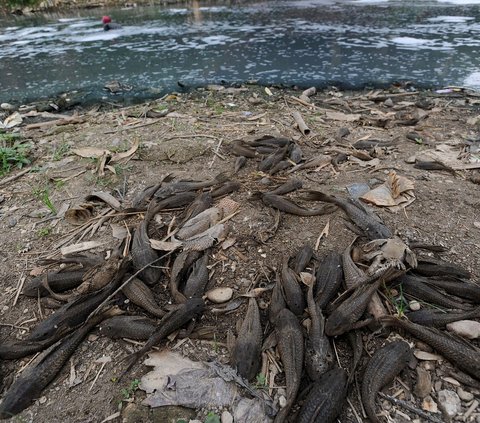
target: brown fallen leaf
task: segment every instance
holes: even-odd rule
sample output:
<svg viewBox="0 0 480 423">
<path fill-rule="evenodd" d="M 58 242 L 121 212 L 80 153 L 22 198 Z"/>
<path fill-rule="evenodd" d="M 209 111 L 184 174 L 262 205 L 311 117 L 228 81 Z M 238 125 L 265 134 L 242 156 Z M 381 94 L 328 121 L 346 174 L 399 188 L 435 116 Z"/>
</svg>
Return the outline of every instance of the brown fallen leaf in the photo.
<svg viewBox="0 0 480 423">
<path fill-rule="evenodd" d="M 111 154 L 109 150 L 99 148 L 91 147 L 83 147 L 85 148 L 80 148 L 72 150 L 73 153 L 83 158 L 94 158 L 98 159 L 99 158 L 105 154 Z"/>
<path fill-rule="evenodd" d="M 124 152 L 118 153 L 113 154 L 110 160 L 110 163 L 119 163 L 123 164 L 129 161 L 137 150 L 140 144 L 140 140 L 136 139 L 130 149 Z"/>
</svg>

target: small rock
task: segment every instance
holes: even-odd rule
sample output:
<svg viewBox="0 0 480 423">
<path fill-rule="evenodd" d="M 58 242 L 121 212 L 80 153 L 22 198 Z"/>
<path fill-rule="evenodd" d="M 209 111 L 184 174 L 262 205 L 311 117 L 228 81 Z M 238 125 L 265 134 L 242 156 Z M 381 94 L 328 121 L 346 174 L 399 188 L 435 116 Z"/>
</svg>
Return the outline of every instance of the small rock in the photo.
<svg viewBox="0 0 480 423">
<path fill-rule="evenodd" d="M 465 391 L 460 387 L 457 388 L 457 393 L 461 400 L 465 401 L 466 402 L 471 401 L 474 397 L 474 395 L 472 393 Z"/>
<path fill-rule="evenodd" d="M 405 159 L 405 163 L 410 164 L 414 164 L 416 162 L 416 158 L 415 156 L 411 156 Z"/>
<path fill-rule="evenodd" d="M 459 397 L 456 392 L 448 390 L 442 390 L 438 392 L 438 400 L 442 405 L 446 412 L 451 418 L 458 414 L 461 410 L 461 401 Z"/>
<path fill-rule="evenodd" d="M 11 105 L 13 104 L 5 103 L 5 102 L 0 104 L 0 107 L 2 110 L 11 111 L 15 110 L 15 106 Z"/>
<path fill-rule="evenodd" d="M 233 423 L 233 417 L 231 413 L 227 411 L 223 411 L 221 415 L 221 423 Z"/>
<path fill-rule="evenodd" d="M 387 98 L 384 102 L 384 105 L 387 107 L 393 107 L 394 105 L 394 104 L 391 98 Z"/>
<path fill-rule="evenodd" d="M 206 295 L 209 300 L 215 303 L 223 303 L 228 301 L 232 298 L 233 294 L 233 290 L 231 288 L 225 287 L 221 287 L 219 288 L 215 288 L 207 292 Z"/>
<path fill-rule="evenodd" d="M 438 392 L 442 389 L 442 382 L 441 380 L 437 380 L 434 385 L 434 389 L 437 393 Z"/>
<path fill-rule="evenodd" d="M 17 219 L 15 217 L 11 216 L 12 217 L 9 217 L 7 221 L 7 225 L 11 228 L 15 227 L 17 224 Z"/>
<path fill-rule="evenodd" d="M 42 396 L 39 400 L 39 403 L 42 404 L 43 404 L 47 402 L 47 398 L 46 396 Z"/>
<path fill-rule="evenodd" d="M 447 376 L 442 378 L 444 381 L 453 385 L 456 387 L 459 387 L 460 385 L 460 384 L 457 380 Z"/>
<path fill-rule="evenodd" d="M 413 300 L 409 302 L 409 307 L 412 311 L 416 311 L 420 310 L 421 306 L 421 305 L 418 301 L 414 300 Z"/>
<path fill-rule="evenodd" d="M 438 407 L 437 405 L 431 396 L 428 396 L 424 398 L 422 402 L 422 409 L 433 413 L 437 413 L 438 411 Z"/>
<path fill-rule="evenodd" d="M 447 324 L 446 326 L 449 331 L 453 332 L 458 335 L 464 337 L 468 339 L 475 339 L 480 337 L 480 322 L 468 320 L 459 321 Z"/>
<path fill-rule="evenodd" d="M 280 408 L 284 408 L 286 406 L 287 402 L 286 398 L 283 395 L 279 397 L 279 404 Z"/>
<path fill-rule="evenodd" d="M 427 361 L 437 361 L 442 359 L 442 357 L 436 354 L 431 353 L 419 350 L 414 350 L 414 355 L 417 359 Z"/>
<path fill-rule="evenodd" d="M 346 127 L 340 127 L 337 132 L 337 136 L 338 138 L 342 138 L 346 136 L 350 135 L 350 130 Z"/>
</svg>

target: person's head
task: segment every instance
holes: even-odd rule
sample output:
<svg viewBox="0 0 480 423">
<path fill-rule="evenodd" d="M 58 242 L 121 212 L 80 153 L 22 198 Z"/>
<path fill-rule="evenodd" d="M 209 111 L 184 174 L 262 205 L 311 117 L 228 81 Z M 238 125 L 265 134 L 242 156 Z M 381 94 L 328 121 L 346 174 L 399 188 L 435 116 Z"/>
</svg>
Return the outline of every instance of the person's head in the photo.
<svg viewBox="0 0 480 423">
<path fill-rule="evenodd" d="M 111 23 L 111 18 L 108 16 L 103 16 L 102 21 L 103 24 L 106 24 Z"/>
</svg>

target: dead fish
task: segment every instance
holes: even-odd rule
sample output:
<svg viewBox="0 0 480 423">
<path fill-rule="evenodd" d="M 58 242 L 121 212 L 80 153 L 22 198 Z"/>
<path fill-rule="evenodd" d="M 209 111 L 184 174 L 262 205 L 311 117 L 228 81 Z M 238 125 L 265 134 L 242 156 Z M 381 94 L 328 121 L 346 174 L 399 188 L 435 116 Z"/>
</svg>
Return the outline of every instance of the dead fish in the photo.
<svg viewBox="0 0 480 423">
<path fill-rule="evenodd" d="M 336 421 L 338 416 L 343 409 L 346 398 L 348 385 L 346 372 L 342 369 L 337 367 L 322 375 L 310 388 L 309 393 L 300 410 L 297 419 L 297 423 L 332 423 Z"/>
<path fill-rule="evenodd" d="M 100 333 L 105 336 L 112 339 L 125 338 L 141 341 L 146 341 L 153 333 L 158 328 L 154 320 L 140 316 L 115 316 L 103 321 L 100 326 Z"/>
<path fill-rule="evenodd" d="M 221 209 L 216 207 L 212 207 L 203 211 L 183 224 L 177 232 L 175 237 L 180 240 L 184 240 L 189 239 L 205 231 L 220 221 L 223 217 L 223 213 Z"/>
<path fill-rule="evenodd" d="M 5 395 L 0 406 L 0 419 L 7 419 L 18 414 L 30 405 L 34 399 L 38 398 L 43 390 L 57 375 L 85 337 L 93 328 L 96 325 L 106 318 L 114 315 L 118 313 L 118 309 L 113 309 L 100 315 L 94 317 L 74 333 L 62 340 L 60 344 L 54 347 L 43 356 L 41 360 L 26 369 L 12 385 Z"/>
<path fill-rule="evenodd" d="M 236 140 L 232 142 L 231 142 L 229 146 L 229 148 L 232 152 L 234 154 L 241 157 L 254 158 L 256 157 L 257 153 L 255 149 L 248 145 L 242 140 Z"/>
<path fill-rule="evenodd" d="M 266 205 L 287 213 L 296 215 L 301 216 L 312 216 L 328 214 L 333 212 L 337 208 L 330 206 L 328 206 L 315 209 L 306 209 L 301 207 L 289 200 L 285 198 L 278 195 L 267 193 L 261 195 L 262 202 Z"/>
<path fill-rule="evenodd" d="M 226 182 L 228 178 L 224 173 L 220 173 L 213 179 L 205 181 L 176 181 L 166 184 L 155 193 L 155 198 L 158 200 L 163 200 L 180 193 L 194 191 L 205 188 L 222 183 Z"/>
<path fill-rule="evenodd" d="M 351 199 L 345 199 L 328 195 L 318 191 L 311 190 L 307 192 L 309 200 L 321 201 L 334 204 L 341 208 L 347 215 L 365 234 L 370 240 L 392 238 L 393 234 L 378 217 L 374 215 L 359 203 Z"/>
<path fill-rule="evenodd" d="M 153 315 L 157 317 L 163 317 L 166 313 L 155 301 L 152 291 L 138 278 L 133 278 L 129 283 L 122 288 L 122 291 L 129 300 L 136 305 L 142 308 Z"/>
<path fill-rule="evenodd" d="M 392 316 L 384 316 L 379 319 L 381 323 L 386 325 L 404 329 L 416 338 L 426 343 L 454 364 L 461 370 L 469 374 L 477 379 L 480 379 L 480 349 L 469 343 L 459 341 L 451 335 L 434 328 L 427 328 L 420 325 L 396 318 Z"/>
<path fill-rule="evenodd" d="M 181 227 L 186 222 L 190 219 L 196 217 L 197 215 L 211 207 L 213 203 L 213 199 L 211 193 L 207 192 L 200 192 L 192 203 L 190 203 L 181 216 L 179 226 Z"/>
<path fill-rule="evenodd" d="M 343 278 L 343 274 L 341 257 L 338 253 L 331 251 L 320 261 L 316 274 L 316 291 L 315 301 L 322 311 L 330 303 L 342 286 Z"/>
<path fill-rule="evenodd" d="M 313 290 L 313 286 L 315 278 L 312 274 L 302 279 L 302 281 L 308 286 L 307 301 L 311 323 L 309 332 L 306 340 L 305 353 L 305 366 L 307 373 L 312 381 L 316 381 L 333 365 L 334 359 L 333 351 L 329 340 L 325 333 L 325 320 L 322 311 L 314 301 Z"/>
<path fill-rule="evenodd" d="M 288 145 L 285 145 L 287 146 L 278 149 L 274 152 L 262 160 L 259 165 L 259 170 L 264 172 L 268 171 L 281 161 L 286 155 L 288 150 Z"/>
<path fill-rule="evenodd" d="M 241 187 L 241 184 L 237 182 L 233 181 L 227 181 L 221 185 L 217 188 L 213 189 L 211 192 L 212 197 L 216 199 L 216 198 L 231 194 L 231 193 L 239 191 Z"/>
<path fill-rule="evenodd" d="M 49 287 L 55 292 L 64 292 L 76 288 L 82 282 L 86 269 L 80 269 L 80 270 L 57 272 L 47 272 L 36 277 L 25 283 L 22 293 L 27 296 L 32 297 L 36 297 L 38 296 L 43 297 L 49 295 L 48 290 L 43 285 L 43 279 L 47 278 Z"/>
<path fill-rule="evenodd" d="M 322 168 L 327 166 L 331 163 L 332 157 L 328 155 L 320 155 L 318 156 L 308 160 L 304 163 L 298 164 L 289 170 L 288 173 L 292 173 L 296 171 L 307 169 L 316 168 Z"/>
<path fill-rule="evenodd" d="M 176 257 L 172 266 L 169 286 L 171 294 L 174 300 L 177 304 L 182 303 L 186 301 L 186 297 L 180 292 L 180 286 L 182 281 L 186 280 L 187 274 L 190 269 L 192 265 L 200 256 L 200 252 L 196 251 L 183 251 Z"/>
<path fill-rule="evenodd" d="M 377 279 L 376 281 L 368 284 L 364 284 L 354 288 L 353 293 L 335 308 L 326 321 L 325 331 L 328 336 L 338 336 L 350 330 L 360 327 L 358 321 L 365 311 L 373 295 L 381 284 L 382 279 Z"/>
<path fill-rule="evenodd" d="M 473 307 L 469 304 L 463 303 L 457 298 L 443 294 L 438 290 L 431 286 L 422 282 L 421 278 L 410 275 L 404 275 L 395 282 L 396 284 L 400 282 L 404 292 L 416 298 L 422 299 L 422 300 L 433 303 L 439 306 L 453 309 L 468 310 Z"/>
<path fill-rule="evenodd" d="M 284 368 L 286 383 L 286 405 L 278 413 L 275 418 L 274 423 L 283 423 L 288 415 L 290 409 L 294 403 L 300 386 L 304 357 L 304 341 L 301 327 L 295 315 L 289 309 L 283 309 L 278 313 L 275 325 L 275 331 L 279 353 Z"/>
<path fill-rule="evenodd" d="M 466 269 L 456 264 L 447 262 L 442 260 L 431 258 L 423 258 L 418 260 L 417 266 L 414 272 L 424 276 L 433 276 L 442 277 L 440 276 L 459 278 L 468 279 L 472 278 L 470 272 Z"/>
<path fill-rule="evenodd" d="M 448 293 L 474 302 L 480 305 L 480 287 L 479 285 L 462 280 L 448 280 L 432 278 L 421 278 L 422 282 L 442 289 Z"/>
<path fill-rule="evenodd" d="M 270 323 L 274 324 L 277 318 L 278 313 L 282 310 L 287 307 L 283 294 L 282 286 L 280 281 L 277 276 L 277 280 L 272 291 L 272 293 L 268 311 L 268 315 Z"/>
<path fill-rule="evenodd" d="M 268 171 L 269 175 L 275 175 L 280 172 L 289 168 L 292 166 L 290 161 L 286 160 L 283 160 L 279 162 Z"/>
<path fill-rule="evenodd" d="M 423 309 L 416 311 L 407 313 L 406 316 L 411 322 L 424 326 L 433 327 L 443 327 L 449 323 L 475 318 L 480 318 L 480 306 L 470 311 L 458 312 L 449 311 L 447 312 L 431 309 Z"/>
<path fill-rule="evenodd" d="M 154 346 L 158 345 L 161 341 L 176 330 L 182 327 L 195 317 L 203 313 L 205 306 L 204 300 L 200 298 L 191 298 L 193 299 L 188 299 L 183 303 L 176 306 L 163 317 L 154 333 L 150 337 L 144 346 L 139 350 L 131 355 L 128 360 L 129 362 L 121 376 L 122 378 L 133 366 L 139 360 Z"/>
<path fill-rule="evenodd" d="M 250 142 L 250 145 L 254 147 L 267 146 L 278 148 L 284 147 L 288 145 L 292 142 L 290 139 L 281 137 L 265 136 Z"/>
<path fill-rule="evenodd" d="M 414 165 L 413 167 L 417 169 L 432 171 L 433 170 L 446 171 L 454 175 L 458 174 L 455 170 L 448 166 L 438 161 L 421 161 L 417 160 Z"/>
<path fill-rule="evenodd" d="M 304 270 L 312 258 L 313 256 L 313 249 L 310 245 L 306 244 L 297 252 L 297 253 L 294 259 L 294 264 L 293 268 L 294 272 L 298 274 Z"/>
<path fill-rule="evenodd" d="M 237 369 L 239 375 L 249 381 L 258 374 L 261 364 L 262 330 L 259 309 L 255 298 L 250 298 L 248 308 L 244 318 L 240 321 L 242 322 L 236 340 L 230 340 L 229 343 L 234 343 L 231 354 L 231 362 L 233 367 Z"/>
<path fill-rule="evenodd" d="M 234 174 L 238 173 L 245 165 L 247 161 L 247 158 L 244 156 L 239 156 L 235 161 L 234 170 Z"/>
<path fill-rule="evenodd" d="M 131 252 L 133 267 L 137 271 L 141 270 L 138 277 L 148 285 L 153 286 L 159 281 L 162 273 L 158 266 L 160 265 L 159 260 L 159 256 L 156 250 L 151 247 L 147 231 L 148 225 L 147 217 L 142 221 L 134 233 L 131 248 Z"/>
<path fill-rule="evenodd" d="M 201 257 L 193 264 L 191 273 L 186 282 L 183 290 L 183 294 L 188 298 L 198 297 L 202 297 L 209 280 L 209 272 L 207 267 L 208 263 L 208 254 L 206 251 Z"/>
<path fill-rule="evenodd" d="M 284 260 L 282 267 L 281 278 L 281 283 L 284 295 L 284 298 L 287 304 L 289 309 L 296 315 L 301 315 L 306 307 L 304 296 L 301 288 L 294 271 L 288 267 L 288 261 Z"/>
<path fill-rule="evenodd" d="M 292 178 L 286 182 L 273 190 L 268 192 L 268 194 L 281 195 L 282 195 L 301 189 L 303 185 L 302 181 L 298 179 Z"/>
<path fill-rule="evenodd" d="M 375 352 L 367 366 L 363 377 L 361 395 L 365 411 L 372 423 L 381 423 L 381 420 L 376 416 L 375 409 L 375 398 L 377 394 L 383 387 L 389 383 L 405 368 L 412 356 L 412 352 L 410 347 L 405 341 L 396 341 L 388 344 Z"/>
<path fill-rule="evenodd" d="M 293 144 L 293 147 L 291 147 L 289 157 L 292 161 L 296 164 L 300 163 L 303 157 L 303 153 L 301 148 L 296 144 Z"/>
</svg>

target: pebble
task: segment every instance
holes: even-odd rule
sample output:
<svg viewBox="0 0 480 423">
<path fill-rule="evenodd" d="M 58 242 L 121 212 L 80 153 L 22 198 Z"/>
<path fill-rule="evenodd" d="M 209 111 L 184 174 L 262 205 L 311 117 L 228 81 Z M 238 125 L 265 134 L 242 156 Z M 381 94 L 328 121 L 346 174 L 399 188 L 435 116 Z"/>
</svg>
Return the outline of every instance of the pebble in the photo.
<svg viewBox="0 0 480 423">
<path fill-rule="evenodd" d="M 430 395 L 426 397 L 425 397 L 422 402 L 422 409 L 426 411 L 428 411 L 434 413 L 438 412 L 438 407 L 436 403 Z"/>
<path fill-rule="evenodd" d="M 417 359 L 427 361 L 437 361 L 442 359 L 442 357 L 436 354 L 419 350 L 414 350 L 414 355 Z"/>
<path fill-rule="evenodd" d="M 474 395 L 472 393 L 465 391 L 460 387 L 457 388 L 457 393 L 461 400 L 465 401 L 466 402 L 471 401 L 474 397 Z"/>
<path fill-rule="evenodd" d="M 411 156 L 405 159 L 405 163 L 410 164 L 414 164 L 416 162 L 416 158 L 415 156 Z"/>
<path fill-rule="evenodd" d="M 11 228 L 15 227 L 17 224 L 17 219 L 15 217 L 11 216 L 12 217 L 9 217 L 7 221 L 7 225 Z"/>
<path fill-rule="evenodd" d="M 47 398 L 46 396 L 42 396 L 39 400 L 39 403 L 42 404 L 43 404 L 47 402 Z"/>
<path fill-rule="evenodd" d="M 434 388 L 436 392 L 440 391 L 442 388 L 442 382 L 441 380 L 437 380 L 434 385 Z"/>
<path fill-rule="evenodd" d="M 0 104 L 0 108 L 3 110 L 9 111 L 13 111 L 15 108 L 12 104 L 6 103 L 5 102 Z"/>
<path fill-rule="evenodd" d="M 471 320 L 463 320 L 451 323 L 446 325 L 447 329 L 452 332 L 458 335 L 468 339 L 475 339 L 480 337 L 480 322 L 475 321 Z"/>
<path fill-rule="evenodd" d="M 445 411 L 450 417 L 457 415 L 461 410 L 461 401 L 459 397 L 456 392 L 448 390 L 442 390 L 438 392 L 438 401 L 442 404 Z"/>
<path fill-rule="evenodd" d="M 384 105 L 387 107 L 393 107 L 394 105 L 394 104 L 391 98 L 387 98 L 384 102 Z"/>
<path fill-rule="evenodd" d="M 409 307 L 412 311 L 416 311 L 420 310 L 421 306 L 421 305 L 418 301 L 414 300 L 413 300 L 409 302 Z"/>
<path fill-rule="evenodd" d="M 222 303 L 229 301 L 232 297 L 233 295 L 233 291 L 231 288 L 225 287 L 221 287 L 219 288 L 215 288 L 207 292 L 206 295 L 209 300 L 217 304 Z"/>
<path fill-rule="evenodd" d="M 231 413 L 227 411 L 223 411 L 221 415 L 221 423 L 233 423 L 233 417 Z"/>
</svg>

